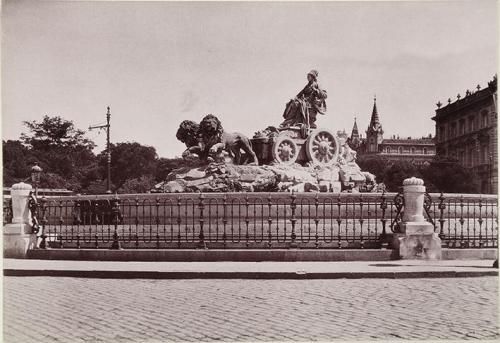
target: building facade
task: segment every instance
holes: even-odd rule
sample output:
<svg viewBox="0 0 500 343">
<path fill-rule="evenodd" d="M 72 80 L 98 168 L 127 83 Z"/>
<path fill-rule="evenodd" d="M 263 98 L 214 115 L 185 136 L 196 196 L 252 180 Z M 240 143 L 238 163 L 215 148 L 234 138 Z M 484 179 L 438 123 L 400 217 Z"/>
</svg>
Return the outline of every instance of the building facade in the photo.
<svg viewBox="0 0 500 343">
<path fill-rule="evenodd" d="M 488 83 L 488 87 L 483 89 L 478 85 L 474 91 L 467 90 L 464 98 L 457 94 L 457 100 L 453 102 L 449 98 L 447 105 L 443 107 L 441 103 L 437 103 L 438 108 L 433 119 L 436 124 L 436 144 L 438 157 L 457 161 L 463 166 L 473 171 L 478 188 L 483 193 L 497 193 L 498 189 L 497 146 L 497 80 L 496 76 Z"/>
<path fill-rule="evenodd" d="M 370 123 L 366 131 L 366 139 L 359 134 L 356 118 L 351 132 L 351 136 L 348 141 L 350 146 L 357 151 L 359 156 L 367 155 L 378 156 L 390 161 L 396 161 L 403 160 L 411 162 L 415 164 L 421 164 L 428 163 L 433 160 L 436 154 L 436 150 L 434 140 L 430 134 L 428 137 L 416 138 L 409 137 L 404 139 L 394 136 L 388 139 L 383 137 L 384 133 L 379 116 L 375 97 L 371 116 Z"/>
</svg>

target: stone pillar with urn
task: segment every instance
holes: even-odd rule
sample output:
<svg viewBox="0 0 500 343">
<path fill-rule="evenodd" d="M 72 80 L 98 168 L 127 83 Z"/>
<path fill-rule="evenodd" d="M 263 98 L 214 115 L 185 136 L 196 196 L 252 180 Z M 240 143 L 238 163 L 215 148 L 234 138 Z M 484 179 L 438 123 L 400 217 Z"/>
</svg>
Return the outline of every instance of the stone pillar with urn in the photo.
<svg viewBox="0 0 500 343">
<path fill-rule="evenodd" d="M 402 229 L 403 236 L 399 238 L 399 252 L 402 259 L 441 259 L 442 254 L 441 249 L 441 240 L 434 231 L 434 226 L 424 218 L 424 201 L 426 189 L 423 180 L 418 178 L 413 177 L 403 180 L 404 209 Z"/>
<path fill-rule="evenodd" d="M 26 258 L 28 250 L 36 248 L 37 240 L 37 235 L 33 232 L 29 207 L 29 200 L 32 189 L 31 185 L 22 182 L 13 185 L 11 189 L 12 213 L 12 223 L 6 224 L 3 229 L 4 258 Z"/>
</svg>

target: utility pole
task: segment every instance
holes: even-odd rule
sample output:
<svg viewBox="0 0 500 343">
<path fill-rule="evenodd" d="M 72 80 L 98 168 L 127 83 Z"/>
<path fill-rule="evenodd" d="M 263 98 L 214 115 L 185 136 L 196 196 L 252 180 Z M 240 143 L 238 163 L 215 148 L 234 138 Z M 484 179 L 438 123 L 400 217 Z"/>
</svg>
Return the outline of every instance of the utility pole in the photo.
<svg viewBox="0 0 500 343">
<path fill-rule="evenodd" d="M 89 126 L 89 130 L 98 129 L 106 129 L 106 136 L 107 134 L 106 142 L 107 164 L 107 189 L 106 193 L 110 194 L 111 192 L 110 184 L 111 174 L 111 161 L 110 140 L 110 108 L 108 105 L 107 110 L 107 115 L 106 113 L 107 122 L 105 125 L 91 126 Z"/>
</svg>

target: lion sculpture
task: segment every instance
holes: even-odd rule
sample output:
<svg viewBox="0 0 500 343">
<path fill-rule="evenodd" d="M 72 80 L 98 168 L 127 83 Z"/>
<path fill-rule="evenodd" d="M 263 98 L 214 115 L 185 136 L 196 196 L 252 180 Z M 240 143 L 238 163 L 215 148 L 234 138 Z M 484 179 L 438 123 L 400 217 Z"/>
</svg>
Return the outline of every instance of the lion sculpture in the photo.
<svg viewBox="0 0 500 343">
<path fill-rule="evenodd" d="M 186 159 L 197 158 L 204 159 L 208 156 L 203 149 L 201 149 L 199 142 L 199 124 L 193 121 L 189 120 L 185 120 L 181 122 L 181 123 L 177 131 L 176 136 L 177 139 L 186 145 L 187 149 L 183 152 L 182 157 Z"/>
<path fill-rule="evenodd" d="M 176 137 L 182 142 L 185 143 L 188 149 L 183 153 L 183 157 L 192 156 L 194 154 L 201 159 L 214 160 L 219 160 L 224 153 L 228 154 L 234 164 L 258 164 L 258 159 L 253 149 L 249 138 L 240 133 L 228 133 L 224 131 L 220 121 L 216 116 L 209 114 L 202 119 L 199 125 L 192 121 L 183 121 L 178 129 Z M 243 151 L 246 155 L 241 155 Z"/>
</svg>

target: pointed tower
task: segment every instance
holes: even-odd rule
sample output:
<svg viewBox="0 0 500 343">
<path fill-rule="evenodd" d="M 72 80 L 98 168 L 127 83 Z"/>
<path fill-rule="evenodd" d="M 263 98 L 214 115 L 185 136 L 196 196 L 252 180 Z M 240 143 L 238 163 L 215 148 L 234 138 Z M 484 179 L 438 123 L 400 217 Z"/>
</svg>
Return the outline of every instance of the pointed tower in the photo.
<svg viewBox="0 0 500 343">
<path fill-rule="evenodd" d="M 376 102 L 376 97 L 374 97 L 374 103 L 370 123 L 368 128 L 366 132 L 366 153 L 378 153 L 378 146 L 382 143 L 383 137 L 383 131 L 378 114 Z"/>
<path fill-rule="evenodd" d="M 356 117 L 354 119 L 354 123 L 349 141 L 349 144 L 351 148 L 356 149 L 359 147 L 361 142 L 357 124 Z"/>
</svg>

